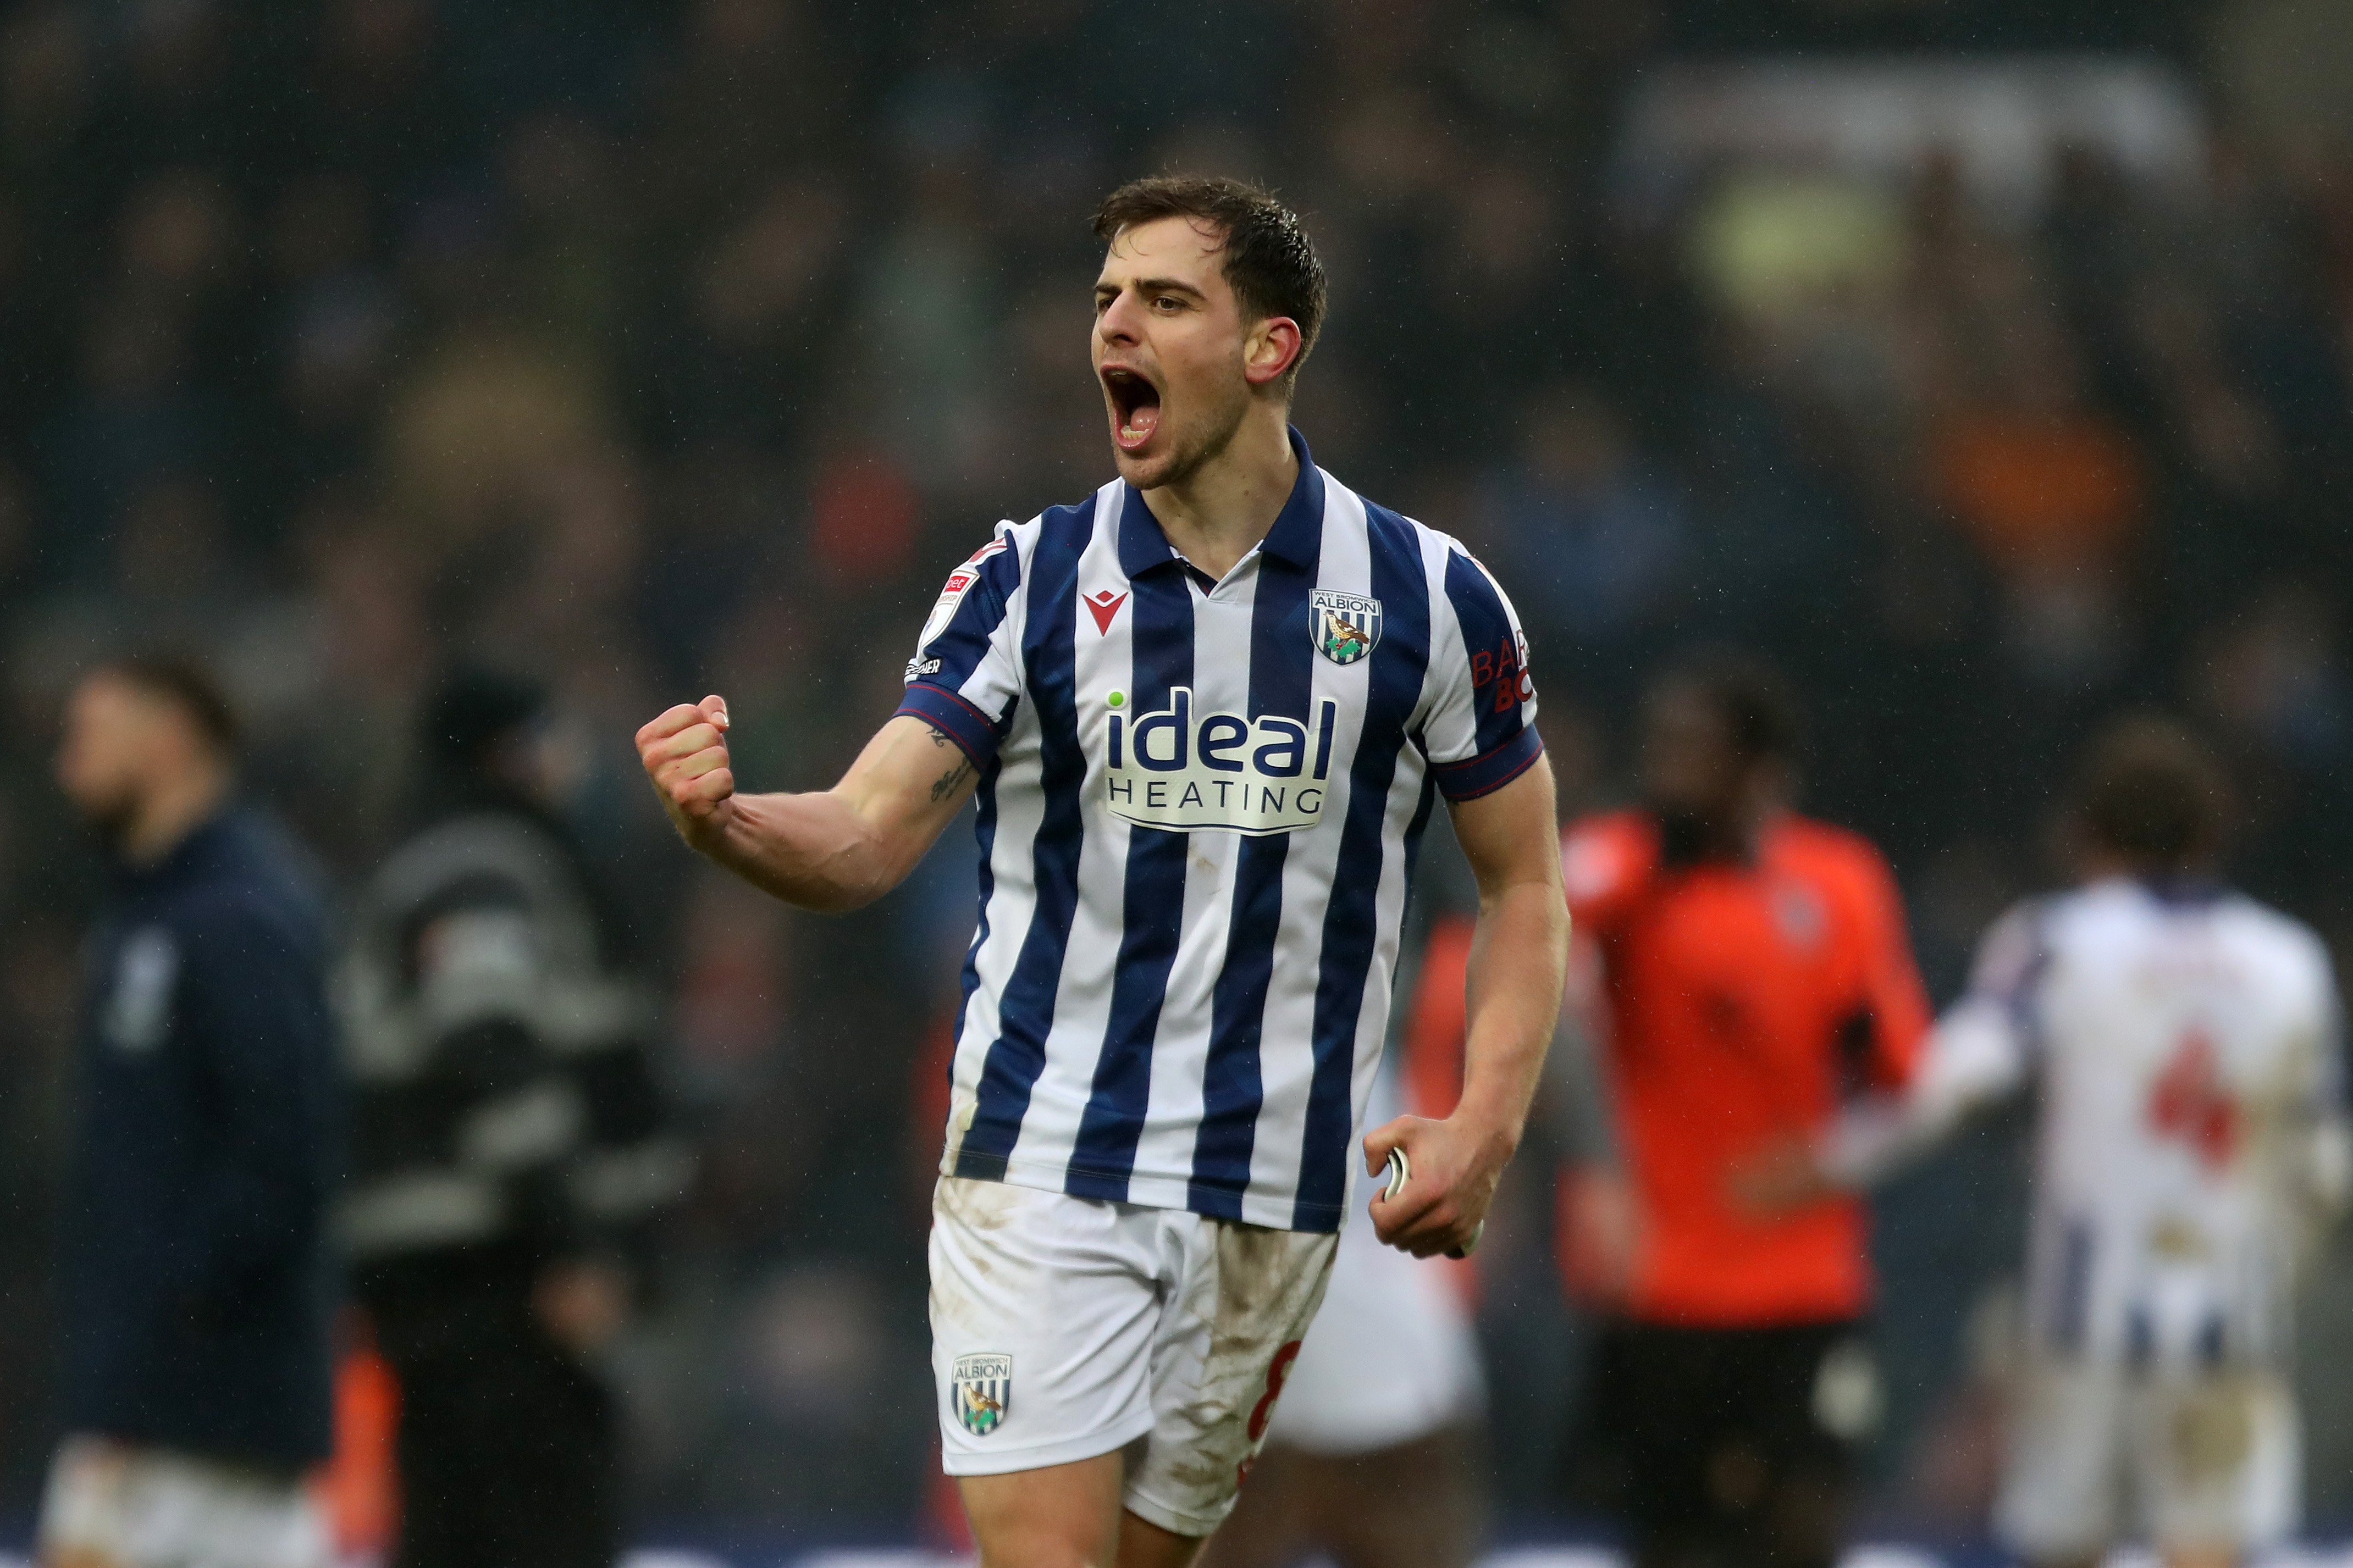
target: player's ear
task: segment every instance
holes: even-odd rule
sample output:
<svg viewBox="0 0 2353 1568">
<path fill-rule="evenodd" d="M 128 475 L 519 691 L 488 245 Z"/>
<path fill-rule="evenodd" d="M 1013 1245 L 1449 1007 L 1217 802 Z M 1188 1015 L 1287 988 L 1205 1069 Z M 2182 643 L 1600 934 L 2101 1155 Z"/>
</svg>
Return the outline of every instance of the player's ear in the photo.
<svg viewBox="0 0 2353 1568">
<path fill-rule="evenodd" d="M 1253 387 L 1265 386 L 1278 380 L 1296 363 L 1303 346 L 1303 335 L 1295 321 L 1286 316 L 1263 319 L 1252 330 L 1245 346 L 1245 377 Z"/>
</svg>

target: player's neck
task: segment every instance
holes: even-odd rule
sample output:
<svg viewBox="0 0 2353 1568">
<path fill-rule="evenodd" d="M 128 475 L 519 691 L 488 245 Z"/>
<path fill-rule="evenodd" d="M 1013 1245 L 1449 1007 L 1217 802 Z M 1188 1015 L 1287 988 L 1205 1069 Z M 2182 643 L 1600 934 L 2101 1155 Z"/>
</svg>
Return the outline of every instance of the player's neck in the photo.
<svg viewBox="0 0 2353 1568">
<path fill-rule="evenodd" d="M 1187 562 L 1219 580 L 1266 537 L 1282 510 L 1297 479 L 1298 461 L 1291 445 L 1283 409 L 1278 404 L 1251 408 L 1225 450 L 1181 481 L 1140 492 L 1171 544 Z"/>
<path fill-rule="evenodd" d="M 231 780 L 227 769 L 206 764 L 157 779 L 139 802 L 116 845 L 118 852 L 128 864 L 143 868 L 160 863 L 191 834 L 222 809 Z"/>
<path fill-rule="evenodd" d="M 2213 881 L 2219 876 L 2219 867 L 2211 858 L 2198 854 L 2168 860 L 2148 859 L 2089 846 L 2077 848 L 2073 867 L 2078 885 L 2086 886 L 2122 879 L 2153 885 L 2170 884 L 2197 884 Z"/>
</svg>

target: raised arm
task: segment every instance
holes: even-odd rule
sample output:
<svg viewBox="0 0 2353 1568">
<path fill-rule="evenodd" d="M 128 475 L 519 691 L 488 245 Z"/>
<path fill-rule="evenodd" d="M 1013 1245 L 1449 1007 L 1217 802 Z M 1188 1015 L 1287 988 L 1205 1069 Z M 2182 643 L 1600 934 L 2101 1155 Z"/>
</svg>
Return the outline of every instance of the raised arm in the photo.
<svg viewBox="0 0 2353 1568">
<path fill-rule="evenodd" d="M 1543 757 L 1500 790 L 1453 805 L 1454 832 L 1480 885 L 1480 904 L 1467 973 L 1464 1082 L 1460 1101 L 1444 1121 L 1404 1116 L 1372 1132 L 1364 1141 L 1368 1170 L 1378 1171 L 1392 1147 L 1405 1148 L 1412 1179 L 1395 1201 L 1377 1197 L 1371 1210 L 1381 1240 L 1420 1257 L 1464 1249 L 1476 1238 L 1506 1163 L 1518 1146 L 1559 1014 L 1568 930 L 1555 825 L 1553 780 Z"/>
<path fill-rule="evenodd" d="M 636 736 L 640 759 L 674 826 L 691 847 L 765 890 L 797 906 L 825 911 L 849 910 L 871 903 L 905 878 L 961 808 L 977 783 L 972 761 L 939 730 L 915 717 L 896 716 L 878 731 L 839 783 L 828 791 L 803 794 L 737 795 L 725 737 L 730 720 L 723 697 L 711 696 L 699 704 L 675 706 L 642 728 Z"/>
<path fill-rule="evenodd" d="M 1728 1175 L 1733 1199 L 1754 1215 L 1769 1218 L 1789 1214 L 1833 1195 L 1860 1191 L 1888 1179 L 1947 1139 L 1978 1111 L 2008 1097 L 2026 1084 L 2036 1053 L 2031 1038 L 2039 984 L 2047 965 L 2035 907 L 2030 902 L 1998 921 L 1981 942 L 1968 992 L 1937 1020 L 1920 1047 L 1917 1065 L 1903 1086 L 1867 1093 L 1846 1105 L 1818 1136 L 1769 1146 Z"/>
</svg>

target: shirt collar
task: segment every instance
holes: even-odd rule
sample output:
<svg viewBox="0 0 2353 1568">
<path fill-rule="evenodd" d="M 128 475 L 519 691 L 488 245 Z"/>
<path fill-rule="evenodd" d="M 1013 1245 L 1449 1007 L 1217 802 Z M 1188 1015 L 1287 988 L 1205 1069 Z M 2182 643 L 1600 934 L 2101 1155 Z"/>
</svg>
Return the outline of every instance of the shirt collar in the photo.
<svg viewBox="0 0 2353 1568">
<path fill-rule="evenodd" d="M 196 826 L 156 860 L 139 864 L 118 859 L 114 871 L 119 884 L 128 891 L 177 884 L 213 859 L 217 847 L 228 837 L 237 811 L 235 805 L 225 803 L 215 814 Z"/>
<path fill-rule="evenodd" d="M 1294 486 L 1280 514 L 1257 549 L 1303 569 L 1312 569 L 1320 557 L 1325 483 L 1301 433 L 1292 426 L 1287 434 L 1300 469 Z M 1119 527 L 1119 558 L 1123 574 L 1132 578 L 1180 559 L 1135 487 L 1123 484 L 1124 506 Z"/>
<path fill-rule="evenodd" d="M 2147 873 L 2134 879 L 2147 896 L 2168 908 L 2189 909 L 2203 907 L 2220 901 L 2227 893 L 2224 885 L 2213 877 L 2184 872 Z"/>
</svg>

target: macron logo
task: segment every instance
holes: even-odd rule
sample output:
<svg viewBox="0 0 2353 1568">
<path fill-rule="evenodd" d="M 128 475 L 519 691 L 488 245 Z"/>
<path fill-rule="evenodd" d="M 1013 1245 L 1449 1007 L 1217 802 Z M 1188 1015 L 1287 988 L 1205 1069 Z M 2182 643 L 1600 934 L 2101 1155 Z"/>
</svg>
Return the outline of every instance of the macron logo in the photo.
<svg viewBox="0 0 2353 1568">
<path fill-rule="evenodd" d="M 1126 593 L 1114 594 L 1107 589 L 1095 594 L 1084 595 L 1083 600 L 1092 616 L 1100 634 L 1107 636 L 1111 623 L 1128 596 Z"/>
</svg>

